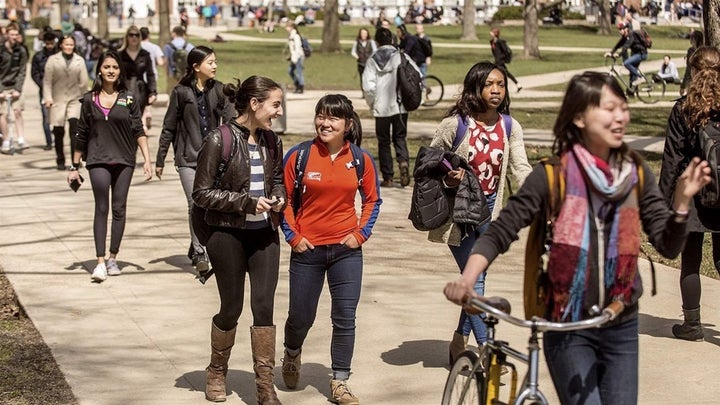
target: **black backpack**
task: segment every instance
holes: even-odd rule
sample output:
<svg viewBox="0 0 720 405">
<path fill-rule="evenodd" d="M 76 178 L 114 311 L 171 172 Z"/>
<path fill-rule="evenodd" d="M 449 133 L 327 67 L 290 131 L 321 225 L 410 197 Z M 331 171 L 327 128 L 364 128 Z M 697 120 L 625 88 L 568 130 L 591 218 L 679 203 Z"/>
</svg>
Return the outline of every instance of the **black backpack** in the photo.
<svg viewBox="0 0 720 405">
<path fill-rule="evenodd" d="M 422 38 L 418 37 L 418 42 L 426 58 L 428 57 L 432 57 L 433 53 L 433 51 L 432 44 L 430 40 L 426 38 Z"/>
<path fill-rule="evenodd" d="M 711 182 L 702 188 L 698 195 L 701 205 L 708 208 L 720 208 L 720 121 L 711 120 L 700 132 L 699 136 L 701 152 L 701 158 L 707 161 L 711 169 Z"/>
<path fill-rule="evenodd" d="M 187 56 L 188 58 L 187 42 L 183 42 L 183 44 L 179 49 L 171 42 L 169 44 L 173 51 L 172 56 L 174 68 L 174 76 L 177 78 L 181 78 L 185 75 L 187 68 Z"/>
<path fill-rule="evenodd" d="M 420 73 L 410 61 L 410 59 L 403 51 L 399 51 L 401 60 L 397 70 L 397 100 L 398 104 L 402 104 L 407 111 L 413 111 L 419 108 L 422 101 L 422 78 Z"/>
<path fill-rule="evenodd" d="M 292 201 L 293 213 L 296 217 L 299 209 L 302 203 L 302 196 L 304 189 L 302 182 L 305 172 L 311 147 L 314 141 L 311 140 L 302 142 L 289 150 L 286 154 L 283 163 L 287 164 L 288 157 L 297 149 L 297 155 L 295 165 L 295 180 L 293 186 L 293 199 Z M 353 166 L 355 167 L 358 180 L 358 189 L 362 186 L 363 182 L 364 164 L 365 162 L 362 149 L 354 143 L 350 142 L 350 150 L 353 157 Z"/>
</svg>

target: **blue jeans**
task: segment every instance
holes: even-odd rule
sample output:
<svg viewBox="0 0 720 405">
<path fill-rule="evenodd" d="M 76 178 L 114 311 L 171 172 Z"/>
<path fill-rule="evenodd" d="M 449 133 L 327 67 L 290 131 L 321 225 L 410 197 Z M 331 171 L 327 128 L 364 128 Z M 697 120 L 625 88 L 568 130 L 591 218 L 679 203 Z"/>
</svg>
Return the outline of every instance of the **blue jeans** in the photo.
<svg viewBox="0 0 720 405">
<path fill-rule="evenodd" d="M 639 66 L 642 61 L 647 60 L 649 54 L 645 53 L 640 54 L 634 54 L 626 59 L 624 60 L 623 64 L 626 69 L 630 72 L 630 85 L 632 85 L 632 82 L 640 76 Z"/>
<path fill-rule="evenodd" d="M 448 245 L 462 274 L 476 240 L 486 231 L 490 223 L 489 221 L 461 240 L 461 244 L 457 246 Z M 468 315 L 465 311 L 461 311 L 458 326 L 455 332 L 460 333 L 464 336 L 469 336 L 471 331 L 475 336 L 476 342 L 480 344 L 486 341 L 486 328 L 484 323 L 479 315 Z M 484 288 L 486 272 L 483 272 L 478 278 L 474 286 L 474 291 L 480 296 L 484 295 Z M 486 197 L 489 210 L 492 212 L 497 194 L 495 193 Z"/>
<path fill-rule="evenodd" d="M 325 277 L 327 277 L 331 300 L 331 319 L 333 327 L 331 343 L 331 360 L 333 373 L 337 376 L 338 372 L 347 376 L 351 368 L 351 363 L 354 350 L 356 309 L 359 302 L 362 280 L 363 261 L 362 248 L 351 249 L 344 245 L 335 244 L 318 246 L 303 253 L 292 252 L 289 271 L 290 299 L 288 318 L 286 322 L 284 343 L 287 348 L 295 350 L 301 348 L 308 333 L 316 318 L 318 303 L 323 287 Z"/>
<path fill-rule="evenodd" d="M 53 137 L 50 126 L 49 119 L 49 111 L 43 102 L 42 90 L 40 90 L 40 102 L 42 117 L 42 122 L 43 130 L 45 137 L 47 147 L 53 145 Z"/>
<path fill-rule="evenodd" d="M 590 329 L 568 332 L 545 332 L 543 339 L 544 352 L 550 374 L 561 403 L 565 405 L 572 404 L 597 405 L 601 404 L 633 405 L 637 403 L 638 395 L 638 319 L 636 317 L 628 321 L 611 327 Z"/>
<path fill-rule="evenodd" d="M 289 68 L 288 73 L 291 78 L 296 86 L 304 87 L 304 78 L 303 73 L 304 65 L 303 67 L 304 62 L 304 58 L 302 57 L 295 63 L 291 62 Z"/>
</svg>

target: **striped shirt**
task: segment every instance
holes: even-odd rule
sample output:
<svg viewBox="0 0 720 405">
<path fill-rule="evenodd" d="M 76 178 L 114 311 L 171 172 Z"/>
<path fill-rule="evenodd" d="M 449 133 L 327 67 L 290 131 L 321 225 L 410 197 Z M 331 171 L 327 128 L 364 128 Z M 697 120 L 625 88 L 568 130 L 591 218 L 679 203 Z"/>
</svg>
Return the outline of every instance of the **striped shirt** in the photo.
<svg viewBox="0 0 720 405">
<path fill-rule="evenodd" d="M 265 197 L 264 182 L 264 169 L 262 160 L 260 154 L 258 145 L 254 144 L 248 144 L 251 171 L 249 195 L 256 198 Z M 270 225 L 268 212 L 260 214 L 246 214 L 246 229 L 261 229 Z"/>
</svg>

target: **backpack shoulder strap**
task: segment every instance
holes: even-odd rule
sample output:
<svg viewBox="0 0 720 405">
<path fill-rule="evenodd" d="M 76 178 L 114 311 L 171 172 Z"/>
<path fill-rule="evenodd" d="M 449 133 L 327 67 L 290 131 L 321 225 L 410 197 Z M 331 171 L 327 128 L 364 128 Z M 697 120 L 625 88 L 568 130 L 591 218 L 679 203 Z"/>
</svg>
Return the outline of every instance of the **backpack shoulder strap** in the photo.
<svg viewBox="0 0 720 405">
<path fill-rule="evenodd" d="M 222 152 L 222 156 L 223 162 L 226 166 L 229 160 L 232 148 L 232 137 L 230 129 L 227 125 L 222 125 L 218 127 L 220 132 L 222 140 L 223 145 Z"/>
<path fill-rule="evenodd" d="M 509 139 L 511 135 L 512 131 L 512 117 L 509 115 L 505 114 L 501 114 L 505 126 L 507 138 Z"/>
<path fill-rule="evenodd" d="M 561 163 L 559 157 L 553 157 L 549 158 L 545 158 L 541 160 L 546 172 L 548 184 L 549 196 L 546 213 L 546 217 L 549 224 L 552 224 L 558 216 L 565 192 L 565 180 L 561 172 Z"/>
<path fill-rule="evenodd" d="M 307 164 L 308 158 L 313 141 L 306 141 L 299 144 L 295 147 L 297 151 L 295 166 L 295 180 L 293 186 L 293 207 L 294 215 L 296 215 L 301 205 L 302 197 L 302 181 Z"/>
<path fill-rule="evenodd" d="M 353 158 L 353 162 L 352 163 L 356 170 L 358 181 L 358 189 L 362 186 L 363 182 L 364 164 L 364 159 L 363 150 L 359 146 L 354 143 L 350 142 L 350 150 L 352 154 Z"/>
<path fill-rule="evenodd" d="M 457 149 L 464 139 L 469 125 L 467 121 L 467 118 L 462 116 L 461 114 L 457 114 L 458 123 L 455 135 L 452 146 L 452 151 L 458 150 Z"/>
</svg>

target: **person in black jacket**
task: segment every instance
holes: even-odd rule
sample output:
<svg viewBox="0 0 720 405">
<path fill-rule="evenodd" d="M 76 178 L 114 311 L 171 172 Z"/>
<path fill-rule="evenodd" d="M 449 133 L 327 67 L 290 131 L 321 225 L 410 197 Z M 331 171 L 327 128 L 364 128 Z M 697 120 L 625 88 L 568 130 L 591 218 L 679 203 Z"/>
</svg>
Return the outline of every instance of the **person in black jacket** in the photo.
<svg viewBox="0 0 720 405">
<path fill-rule="evenodd" d="M 166 155 L 171 144 L 174 150 L 175 164 L 187 201 L 191 243 L 188 252 L 188 257 L 199 272 L 204 272 L 210 268 L 204 246 L 200 244 L 193 228 L 191 219 L 192 207 L 192 189 L 196 170 L 198 154 L 203 141 L 209 132 L 224 123 L 228 123 L 236 114 L 232 104 L 222 92 L 223 84 L 215 80 L 217 69 L 217 58 L 212 48 L 200 46 L 192 49 L 188 54 L 187 70 L 177 86 L 173 89 L 165 116 L 157 153 L 155 174 L 160 179 L 163 173 Z"/>
<path fill-rule="evenodd" d="M 418 36 L 409 33 L 405 25 L 403 24 L 397 27 L 397 34 L 400 41 L 399 45 L 399 49 L 402 50 L 413 60 L 420 70 L 422 77 L 425 77 L 427 72 L 426 57 L 427 57 L 419 41 Z"/>
<path fill-rule="evenodd" d="M 139 28 L 133 25 L 128 28 L 125 35 L 123 47 L 120 51 L 121 62 L 123 65 L 123 70 L 129 91 L 133 93 L 139 103 L 141 118 L 144 113 L 146 106 L 153 104 L 157 97 L 157 86 L 156 77 L 153 68 L 152 57 L 148 51 L 144 50 L 141 46 L 141 36 Z"/>
<path fill-rule="evenodd" d="M 521 91 L 523 87 L 519 85 L 518 81 L 506 66 L 512 61 L 512 52 L 504 39 L 500 38 L 500 30 L 497 28 L 493 28 L 490 32 L 491 37 L 490 44 L 495 64 L 500 68 L 505 71 L 507 77 L 514 82 L 517 87 L 517 92 Z"/>
<path fill-rule="evenodd" d="M 283 181 L 283 153 L 281 140 L 271 129 L 273 120 L 283 114 L 281 86 L 267 77 L 251 76 L 241 83 L 225 84 L 223 91 L 240 115 L 228 124 L 232 148 L 224 173 L 218 178 L 224 147 L 222 127 L 209 132 L 199 152 L 192 199 L 200 207 L 206 209 L 205 220 L 209 226 L 210 234 L 207 244 L 207 251 L 215 271 L 220 299 L 220 307 L 211 324 L 211 360 L 207 370 L 205 396 L 210 402 L 226 401 L 226 377 L 231 350 L 234 344 L 238 320 L 243 310 L 246 275 L 250 283 L 250 302 L 253 319 L 250 336 L 255 375 L 257 403 L 265 405 L 280 405 L 273 385 L 275 358 L 276 328 L 273 322 L 274 297 L 278 279 L 280 254 L 278 227 L 287 196 Z"/>
<path fill-rule="evenodd" d="M 687 89 L 690 85 L 691 75 L 690 59 L 697 48 L 703 45 L 704 41 L 704 33 L 698 30 L 694 30 L 689 34 L 689 38 L 691 46 L 687 50 L 685 59 L 687 64 L 682 81 L 680 87 L 680 96 L 686 95 Z"/>
<path fill-rule="evenodd" d="M 692 71 L 692 79 L 689 84 L 687 96 L 677 101 L 669 117 L 660 176 L 659 185 L 668 204 L 672 203 L 674 191 L 680 175 L 693 157 L 701 155 L 700 132 L 710 121 L 720 121 L 720 100 L 716 96 L 716 90 L 720 84 L 720 52 L 715 47 L 701 46 L 692 54 L 687 69 Z M 704 341 L 704 334 L 700 319 L 701 282 L 699 273 L 703 254 L 703 241 L 706 232 L 711 232 L 712 244 L 712 256 L 717 270 L 720 265 L 720 210 L 706 207 L 701 204 L 699 199 L 695 198 L 690 204 L 688 224 L 688 238 L 683 249 L 681 259 L 680 287 L 684 322 L 673 326 L 672 333 L 676 338 L 693 341 Z"/>
<path fill-rule="evenodd" d="M 645 82 L 646 80 L 639 71 L 639 67 L 642 61 L 647 60 L 648 56 L 648 52 L 644 41 L 641 37 L 642 34 L 633 30 L 630 22 L 622 22 L 617 25 L 619 33 L 621 37 L 611 51 L 605 54 L 605 58 L 614 55 L 617 50 L 620 49 L 620 54 L 623 59 L 623 65 L 630 73 L 629 82 L 633 87 Z M 628 50 L 631 50 L 631 55 L 628 55 Z"/>
<path fill-rule="evenodd" d="M 42 115 L 42 123 L 46 144 L 43 149 L 47 151 L 53 149 L 53 136 L 50 127 L 48 108 L 45 106 L 43 96 L 43 80 L 45 67 L 48 57 L 56 53 L 57 49 L 56 45 L 57 37 L 51 32 L 45 32 L 42 37 L 44 45 L 43 49 L 38 52 L 33 56 L 31 64 L 31 76 L 33 81 L 39 88 L 39 97 Z"/>
</svg>

